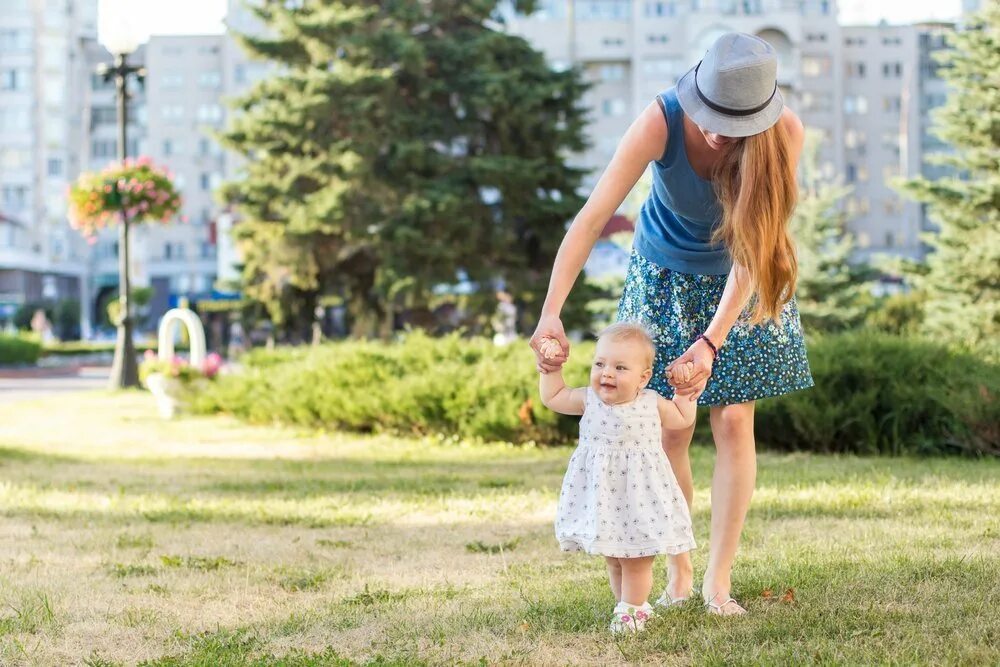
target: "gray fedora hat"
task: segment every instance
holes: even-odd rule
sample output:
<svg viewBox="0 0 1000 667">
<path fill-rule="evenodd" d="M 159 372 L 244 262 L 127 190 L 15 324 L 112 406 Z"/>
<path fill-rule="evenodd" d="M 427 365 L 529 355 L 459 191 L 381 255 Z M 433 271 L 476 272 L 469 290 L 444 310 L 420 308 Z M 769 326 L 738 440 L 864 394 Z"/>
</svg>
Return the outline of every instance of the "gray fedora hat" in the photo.
<svg viewBox="0 0 1000 667">
<path fill-rule="evenodd" d="M 707 52 L 702 60 L 679 80 L 676 86 L 678 100 L 683 110 L 694 122 L 707 131 L 731 137 L 745 137 L 760 133 L 772 127 L 780 118 L 784 105 L 783 98 L 777 86 L 777 54 L 771 45 L 759 37 L 742 33 L 726 33 L 717 39 Z"/>
</svg>

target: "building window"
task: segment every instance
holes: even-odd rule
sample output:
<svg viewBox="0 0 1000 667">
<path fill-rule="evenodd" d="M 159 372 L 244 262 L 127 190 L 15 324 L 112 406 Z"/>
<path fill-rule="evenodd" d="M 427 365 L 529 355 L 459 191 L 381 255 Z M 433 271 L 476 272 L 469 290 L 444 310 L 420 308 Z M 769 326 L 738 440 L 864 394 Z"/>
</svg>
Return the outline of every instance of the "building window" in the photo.
<svg viewBox="0 0 1000 667">
<path fill-rule="evenodd" d="M 845 46 L 865 46 L 866 42 L 865 37 L 848 37 L 844 39 Z"/>
<path fill-rule="evenodd" d="M 603 46 L 608 47 L 622 47 L 625 43 L 623 38 L 604 38 L 602 41 Z"/>
<path fill-rule="evenodd" d="M 626 72 L 625 66 L 621 64 L 602 64 L 599 69 L 599 76 L 601 80 L 605 82 L 620 81 L 624 80 Z"/>
<path fill-rule="evenodd" d="M 198 48 L 198 53 L 202 55 L 214 55 L 219 53 L 219 47 L 216 45 L 211 45 L 209 46 L 202 46 Z"/>
<path fill-rule="evenodd" d="M 844 97 L 844 110 L 847 115 L 863 115 L 867 113 L 868 109 L 867 98 L 862 95 L 849 95 Z"/>
<path fill-rule="evenodd" d="M 117 154 L 117 144 L 116 140 L 93 140 L 91 146 L 91 154 L 93 158 L 114 158 Z"/>
<path fill-rule="evenodd" d="M 117 122 L 117 110 L 113 107 L 93 107 L 91 111 L 91 122 L 92 126 L 101 125 L 115 125 Z"/>
<path fill-rule="evenodd" d="M 882 44 L 885 46 L 899 46 L 903 43 L 901 37 L 897 36 L 891 37 L 882 37 Z"/>
<path fill-rule="evenodd" d="M 809 77 L 815 77 L 826 76 L 830 74 L 832 66 L 832 59 L 828 56 L 804 56 L 802 59 L 802 71 L 804 76 Z"/>
<path fill-rule="evenodd" d="M 900 96 L 887 96 L 883 98 L 883 111 L 888 112 L 899 112 L 901 108 L 901 100 Z"/>
<path fill-rule="evenodd" d="M 925 109 L 933 109 L 944 105 L 947 100 L 947 96 L 944 94 L 936 94 L 930 93 L 924 96 Z"/>
<path fill-rule="evenodd" d="M 826 33 L 806 33 L 806 41 L 812 43 L 824 43 L 827 41 L 827 37 Z"/>
<path fill-rule="evenodd" d="M 165 139 L 163 142 L 163 155 L 166 157 L 182 154 L 182 143 L 174 139 Z"/>
<path fill-rule="evenodd" d="M 801 98 L 804 111 L 811 112 L 828 112 L 833 110 L 833 97 L 832 93 L 816 92 L 807 91 L 802 93 Z"/>
<path fill-rule="evenodd" d="M 645 2 L 645 17 L 671 17 L 676 15 L 677 8 L 674 0 Z"/>
<path fill-rule="evenodd" d="M 888 63 L 883 63 L 882 71 L 883 73 L 883 78 L 901 78 L 902 74 L 902 63 L 896 62 Z"/>
<path fill-rule="evenodd" d="M 32 45 L 31 32 L 27 30 L 5 29 L 0 31 L 0 53 L 10 53 L 30 51 Z"/>
<path fill-rule="evenodd" d="M 25 90 L 28 86 L 28 70 L 21 70 L 14 68 L 5 68 L 0 70 L 0 90 L 8 90 L 12 91 L 21 90 Z"/>
<path fill-rule="evenodd" d="M 895 236 L 893 232 L 890 231 L 885 233 L 885 247 L 889 248 L 893 248 L 895 245 Z"/>
<path fill-rule="evenodd" d="M 221 85 L 221 73 L 217 71 L 211 71 L 209 72 L 204 72 L 199 75 L 199 86 L 203 88 L 218 89 Z"/>
<path fill-rule="evenodd" d="M 61 176 L 63 171 L 63 163 L 61 159 L 57 158 L 50 158 L 47 162 L 47 171 L 48 175 L 54 177 Z"/>
<path fill-rule="evenodd" d="M 855 164 L 851 163 L 847 163 L 845 170 L 845 177 L 847 183 L 853 183 L 857 181 L 857 168 Z"/>
<path fill-rule="evenodd" d="M 2 189 L 2 199 L 4 207 L 13 210 L 20 210 L 26 207 L 28 199 L 28 186 L 6 185 Z"/>
<path fill-rule="evenodd" d="M 578 20 L 585 21 L 610 20 L 620 20 L 630 18 L 632 4 L 631 0 L 592 0 L 576 3 L 576 15 Z"/>
<path fill-rule="evenodd" d="M 214 259 L 216 256 L 216 246 L 208 241 L 202 241 L 200 245 L 201 245 L 201 259 Z"/>
<path fill-rule="evenodd" d="M 602 104 L 603 116 L 614 117 L 621 116 L 625 114 L 626 109 L 625 100 L 618 98 L 612 99 L 605 99 Z"/>
<path fill-rule="evenodd" d="M 175 121 L 182 120 L 185 115 L 185 108 L 181 105 L 165 105 L 161 111 L 163 119 L 167 121 Z"/>
<path fill-rule="evenodd" d="M 650 44 L 666 44 L 669 40 L 668 35 L 664 34 L 648 34 L 647 37 L 647 42 Z"/>
<path fill-rule="evenodd" d="M 183 74 L 174 72 L 175 73 L 164 73 L 160 80 L 161 88 L 168 89 L 174 89 L 181 88 L 184 83 L 184 78 Z"/>
<path fill-rule="evenodd" d="M 883 167 L 883 181 L 887 183 L 893 179 L 899 176 L 900 170 L 899 166 L 894 164 L 890 164 Z"/>
<path fill-rule="evenodd" d="M 199 105 L 197 112 L 197 118 L 199 122 L 214 123 L 222 122 L 223 117 L 223 110 L 221 106 L 216 104 L 207 104 L 205 105 Z"/>
<path fill-rule="evenodd" d="M 857 61 L 859 62 L 850 62 L 846 63 L 847 75 L 850 78 L 865 78 L 866 68 L 866 64 L 863 62 Z"/>
</svg>

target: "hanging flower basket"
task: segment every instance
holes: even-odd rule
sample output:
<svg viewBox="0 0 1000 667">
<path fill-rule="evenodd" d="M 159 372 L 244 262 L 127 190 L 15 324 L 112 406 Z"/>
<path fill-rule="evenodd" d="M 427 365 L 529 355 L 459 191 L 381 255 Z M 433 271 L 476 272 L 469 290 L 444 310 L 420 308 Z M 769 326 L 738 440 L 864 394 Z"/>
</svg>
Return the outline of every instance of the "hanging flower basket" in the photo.
<svg viewBox="0 0 1000 667">
<path fill-rule="evenodd" d="M 70 225 L 93 243 L 99 230 L 120 222 L 123 213 L 133 222 L 159 221 L 166 224 L 176 217 L 181 207 L 181 197 L 173 185 L 171 176 L 166 170 L 155 166 L 149 158 L 143 157 L 134 160 L 126 159 L 123 164 L 115 163 L 99 172 L 84 172 L 70 188 L 68 192 Z"/>
</svg>

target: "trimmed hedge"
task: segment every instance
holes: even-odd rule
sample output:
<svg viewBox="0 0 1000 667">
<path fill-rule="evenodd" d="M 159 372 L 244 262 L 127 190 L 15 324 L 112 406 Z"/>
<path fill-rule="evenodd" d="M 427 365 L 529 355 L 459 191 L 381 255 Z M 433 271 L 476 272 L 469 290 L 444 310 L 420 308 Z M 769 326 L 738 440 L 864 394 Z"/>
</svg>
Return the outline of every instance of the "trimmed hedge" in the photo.
<svg viewBox="0 0 1000 667">
<path fill-rule="evenodd" d="M 816 385 L 813 389 L 757 403 L 756 429 L 760 440 L 776 449 L 867 454 L 907 454 L 967 453 L 1000 455 L 1000 364 L 923 339 L 901 338 L 866 331 L 819 338 L 809 343 L 809 357 Z"/>
<path fill-rule="evenodd" d="M 41 354 L 42 346 L 36 341 L 23 336 L 13 336 L 5 334 L 0 334 L 0 365 L 29 365 L 37 363 Z"/>
<path fill-rule="evenodd" d="M 227 412 L 256 423 L 280 422 L 365 432 L 380 431 L 421 434 L 438 433 L 490 440 L 556 442 L 568 440 L 576 430 L 576 419 L 555 414 L 540 404 L 537 392 L 537 377 L 531 351 L 525 343 L 499 348 L 486 339 L 463 339 L 455 335 L 434 339 L 420 333 L 409 334 L 403 343 L 389 345 L 365 341 L 326 344 L 315 348 L 281 348 L 255 351 L 242 358 L 245 373 L 220 377 L 218 382 L 193 400 L 195 412 Z M 567 372 L 567 381 L 585 383 L 588 367 L 575 363 Z M 574 349 L 573 358 L 589 358 L 593 346 Z"/>
<path fill-rule="evenodd" d="M 450 337 L 434 339 L 415 332 L 400 343 L 355 342 L 333 343 L 314 348 L 281 348 L 244 356 L 245 373 L 221 377 L 193 400 L 196 412 L 226 412 L 257 423 L 277 422 L 365 432 L 433 433 L 491 440 L 550 443 L 569 442 L 576 436 L 576 418 L 554 414 L 539 403 L 533 355 L 525 343 L 499 348 L 487 340 Z M 758 402 L 756 430 L 761 446 L 779 449 L 870 454 L 902 454 L 971 453 L 1000 455 L 1000 366 L 928 341 L 896 338 L 872 332 L 826 336 L 809 342 L 816 388 Z M 565 379 L 572 387 L 586 384 L 593 343 L 580 343 L 574 346 Z"/>
</svg>

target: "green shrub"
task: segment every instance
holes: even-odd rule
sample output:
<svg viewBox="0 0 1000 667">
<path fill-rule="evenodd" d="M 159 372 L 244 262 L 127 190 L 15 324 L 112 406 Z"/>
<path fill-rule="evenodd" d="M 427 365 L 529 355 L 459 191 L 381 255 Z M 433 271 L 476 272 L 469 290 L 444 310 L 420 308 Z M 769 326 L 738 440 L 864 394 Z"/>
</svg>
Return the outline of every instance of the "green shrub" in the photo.
<svg viewBox="0 0 1000 667">
<path fill-rule="evenodd" d="M 455 335 L 435 339 L 414 332 L 400 345 L 363 341 L 325 344 L 318 347 L 253 352 L 242 359 L 247 372 L 225 377 L 194 399 L 194 409 L 201 412 L 228 412 L 257 423 L 282 422 L 366 432 L 385 431 L 420 434 L 439 433 L 494 440 L 554 442 L 567 440 L 575 433 L 576 418 L 557 415 L 540 404 L 537 389 L 538 378 L 530 349 L 524 343 L 498 348 L 485 339 L 463 339 Z M 591 358 L 592 346 L 584 344 L 574 347 L 573 363 L 566 373 L 568 382 L 585 383 L 588 366 L 577 361 Z"/>
<path fill-rule="evenodd" d="M 35 364 L 41 353 L 41 345 L 33 339 L 26 336 L 18 335 L 13 336 L 0 333 L 0 365 L 29 364 Z"/>
<path fill-rule="evenodd" d="M 246 373 L 222 377 L 194 399 L 194 409 L 201 412 L 226 412 L 257 423 L 279 422 L 364 432 L 432 433 L 517 442 L 570 442 L 576 435 L 577 418 L 557 415 L 540 404 L 533 355 L 524 342 L 499 348 L 484 339 L 434 338 L 412 333 L 402 343 L 352 342 L 327 344 L 319 347 L 257 351 L 245 357 Z M 809 342 L 816 388 L 758 402 L 757 433 L 762 446 L 780 449 L 878 454 L 974 452 L 1000 454 L 1000 375 L 996 364 L 925 341 L 868 333 L 830 335 Z M 593 344 L 575 344 L 565 375 L 569 386 L 586 385 Z"/>
<path fill-rule="evenodd" d="M 809 390 L 758 402 L 755 431 L 763 444 L 777 449 L 868 454 L 931 454 L 959 452 L 1000 455 L 1000 366 L 971 354 L 956 351 L 927 340 L 894 337 L 869 331 L 819 338 L 809 344 L 809 355 L 816 386 Z"/>
</svg>

